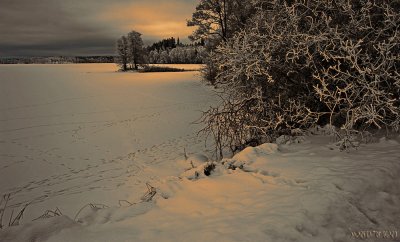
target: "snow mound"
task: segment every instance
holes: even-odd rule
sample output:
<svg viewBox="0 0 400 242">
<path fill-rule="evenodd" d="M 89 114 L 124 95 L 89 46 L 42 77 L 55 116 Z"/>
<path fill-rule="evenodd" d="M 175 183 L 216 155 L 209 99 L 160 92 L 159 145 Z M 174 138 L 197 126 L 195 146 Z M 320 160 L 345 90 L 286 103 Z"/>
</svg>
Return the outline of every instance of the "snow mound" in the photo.
<svg viewBox="0 0 400 242">
<path fill-rule="evenodd" d="M 254 158 L 259 156 L 262 155 L 269 155 L 277 153 L 279 149 L 278 145 L 273 143 L 266 143 L 256 147 L 248 147 L 246 148 L 242 151 L 235 155 L 234 155 L 232 159 L 238 161 L 245 161 L 254 160 Z"/>
<path fill-rule="evenodd" d="M 194 155 L 190 155 L 187 159 L 187 162 L 193 166 L 191 167 L 196 167 L 202 165 L 207 162 L 209 161 L 209 159 L 206 155 L 200 154 L 192 154 Z"/>
<path fill-rule="evenodd" d="M 328 124 L 324 125 L 326 126 L 321 126 L 317 125 L 313 127 L 312 127 L 306 132 L 313 135 L 334 135 L 336 132 L 336 127 L 332 125 Z"/>
<path fill-rule="evenodd" d="M 220 162 L 211 162 L 200 156 L 196 158 L 201 164 L 184 172 L 181 176 L 168 179 L 153 185 L 157 188 L 157 194 L 151 202 L 138 203 L 131 206 L 99 209 L 89 209 L 78 216 L 77 221 L 62 217 L 28 223 L 15 227 L 0 230 L 0 241 L 193 241 L 257 241 L 342 242 L 359 240 L 360 231 L 395 231 L 400 225 L 400 184 L 399 143 L 383 139 L 378 143 L 368 144 L 353 152 L 342 152 L 325 148 L 330 141 L 330 136 L 307 137 L 307 142 L 292 145 L 284 149 L 275 144 L 266 144 L 256 147 L 247 148 L 230 159 L 225 159 Z M 204 173 L 209 165 L 215 165 L 208 176 Z M 371 237 L 363 241 L 380 241 L 378 237 Z"/>
<path fill-rule="evenodd" d="M 306 140 L 305 136 L 296 136 L 282 135 L 276 139 L 276 143 L 279 144 L 285 144 L 287 145 L 301 143 L 305 141 Z"/>
<path fill-rule="evenodd" d="M 0 241 L 12 241 L 16 242 L 33 241 L 45 241 L 51 236 L 59 233 L 66 228 L 71 229 L 79 226 L 79 224 L 75 222 L 67 216 L 60 216 L 56 217 L 50 218 L 44 220 L 40 220 L 23 224 L 23 225 L 13 227 L 2 230 L 0 230 Z"/>
<path fill-rule="evenodd" d="M 193 168 L 203 167 L 208 161 L 209 163 L 209 159 L 206 155 L 200 154 L 191 154 L 185 159 L 181 159 L 176 161 L 179 166 L 185 171 L 195 169 Z"/>
</svg>

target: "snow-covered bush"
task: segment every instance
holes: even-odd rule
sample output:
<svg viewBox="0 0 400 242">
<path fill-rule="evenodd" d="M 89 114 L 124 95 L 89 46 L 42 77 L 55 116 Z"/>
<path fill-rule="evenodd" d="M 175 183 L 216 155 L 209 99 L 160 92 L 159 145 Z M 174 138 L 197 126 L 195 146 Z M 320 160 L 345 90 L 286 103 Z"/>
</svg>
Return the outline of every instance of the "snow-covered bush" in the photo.
<svg viewBox="0 0 400 242">
<path fill-rule="evenodd" d="M 355 132 L 369 128 L 384 128 L 399 131 L 400 64 L 399 47 L 400 39 L 398 27 L 400 23 L 400 1 L 344 0 L 333 1 L 273 0 L 255 0 L 258 12 L 244 29 L 227 42 L 220 45 L 211 57 L 217 68 L 216 86 L 221 90 L 222 103 L 219 107 L 208 110 L 203 117 L 207 125 L 203 131 L 214 136 L 219 149 L 241 145 L 250 139 L 276 136 L 297 128 L 304 129 L 316 124 L 331 124 L 341 128 L 349 135 Z"/>
</svg>

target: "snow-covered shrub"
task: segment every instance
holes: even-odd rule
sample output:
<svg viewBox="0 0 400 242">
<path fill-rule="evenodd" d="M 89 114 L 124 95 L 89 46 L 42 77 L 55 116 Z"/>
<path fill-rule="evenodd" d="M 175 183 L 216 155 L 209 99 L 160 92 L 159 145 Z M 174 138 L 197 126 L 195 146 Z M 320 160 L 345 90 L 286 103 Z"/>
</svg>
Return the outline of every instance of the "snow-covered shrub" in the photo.
<svg viewBox="0 0 400 242">
<path fill-rule="evenodd" d="M 249 25 L 227 42 L 220 45 L 211 57 L 217 68 L 216 86 L 221 90 L 222 103 L 219 107 L 208 110 L 203 117 L 207 126 L 203 131 L 213 136 L 220 149 L 239 145 L 254 137 L 276 137 L 281 134 L 290 134 L 290 130 L 308 128 L 316 124 L 330 124 L 339 127 L 350 135 L 356 130 L 364 130 L 371 127 L 399 130 L 400 64 L 399 47 L 400 1 L 344 0 L 305 1 L 301 0 L 255 0 L 258 10 Z"/>
</svg>

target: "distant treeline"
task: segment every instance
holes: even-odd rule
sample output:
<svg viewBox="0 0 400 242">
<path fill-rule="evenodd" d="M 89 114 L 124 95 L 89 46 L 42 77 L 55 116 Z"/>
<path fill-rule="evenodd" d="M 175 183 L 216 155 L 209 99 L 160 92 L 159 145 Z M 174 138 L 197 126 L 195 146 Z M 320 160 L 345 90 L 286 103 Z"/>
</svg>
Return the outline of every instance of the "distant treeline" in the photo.
<svg viewBox="0 0 400 242">
<path fill-rule="evenodd" d="M 183 47 L 178 47 L 170 49 L 164 49 L 156 50 L 158 49 L 153 50 L 148 53 L 148 59 L 149 63 L 158 64 L 202 64 L 206 54 L 204 46 L 181 46 Z"/>
<path fill-rule="evenodd" d="M 205 53 L 204 42 L 202 41 L 194 42 L 190 44 L 184 44 L 180 42 L 179 38 L 176 39 L 172 37 L 170 38 L 164 39 L 154 43 L 144 48 L 142 54 L 148 63 L 161 64 L 199 64 L 203 63 Z M 61 64 L 84 63 L 114 63 L 117 57 L 119 56 L 51 56 L 49 57 L 0 57 L 0 64 Z"/>
<path fill-rule="evenodd" d="M 197 42 L 194 42 L 190 44 L 185 44 L 181 43 L 179 37 L 176 39 L 173 37 L 165 39 L 164 39 L 160 41 L 156 42 L 151 45 L 147 47 L 147 49 L 149 52 L 153 50 L 158 50 L 158 51 L 162 50 L 171 49 L 178 47 L 193 47 L 204 46 L 204 42 L 205 41 L 201 40 Z"/>
<path fill-rule="evenodd" d="M 119 66 L 121 71 L 136 70 L 142 69 L 149 64 L 203 64 L 207 53 L 202 40 L 188 44 L 184 44 L 180 42 L 179 38 L 175 39 L 174 37 L 163 39 L 145 47 L 142 38 L 142 34 L 132 29 L 132 31 L 120 37 L 116 42 L 116 54 L 115 63 Z"/>
<path fill-rule="evenodd" d="M 148 57 L 149 63 L 158 64 L 203 64 L 204 55 L 206 54 L 203 41 L 195 42 L 191 44 L 182 44 L 179 39 L 180 38 L 176 39 L 172 37 L 157 42 L 147 47 Z"/>
<path fill-rule="evenodd" d="M 56 57 L 0 57 L 0 64 L 62 64 L 83 63 L 113 63 L 114 61 L 114 56 L 83 56 L 69 57 L 60 56 Z"/>
</svg>

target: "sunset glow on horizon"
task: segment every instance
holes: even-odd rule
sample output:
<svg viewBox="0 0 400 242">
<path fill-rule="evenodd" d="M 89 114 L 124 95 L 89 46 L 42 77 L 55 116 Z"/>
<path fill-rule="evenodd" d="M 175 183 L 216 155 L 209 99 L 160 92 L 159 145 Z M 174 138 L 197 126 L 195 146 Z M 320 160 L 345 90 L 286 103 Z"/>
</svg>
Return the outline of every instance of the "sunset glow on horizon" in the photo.
<svg viewBox="0 0 400 242">
<path fill-rule="evenodd" d="M 149 1 L 143 1 L 125 5 L 117 4 L 107 9 L 99 15 L 99 20 L 106 22 L 114 22 L 121 32 L 127 32 L 133 29 L 143 34 L 144 39 L 149 39 L 175 37 L 180 37 L 181 39 L 185 39 L 193 32 L 193 27 L 186 27 L 186 20 L 191 17 L 191 13 L 194 9 L 194 5 L 188 2 L 168 1 L 159 1 L 159 3 L 153 6 Z"/>
<path fill-rule="evenodd" d="M 53 0 L 44 0 L 40 1 L 22 0 L 15 1 L 7 0 L 0 0 L 0 56 L 40 56 L 63 55 L 114 55 L 115 40 L 133 29 L 141 33 L 145 44 L 151 44 L 162 39 L 171 37 L 178 38 L 183 42 L 189 43 L 188 37 L 194 29 L 186 26 L 186 22 L 191 16 L 197 4 L 197 0 L 155 0 L 151 1 L 139 0 L 118 0 L 114 1 L 100 0 L 88 0 L 84 1 L 74 0 L 69 1 Z"/>
</svg>

